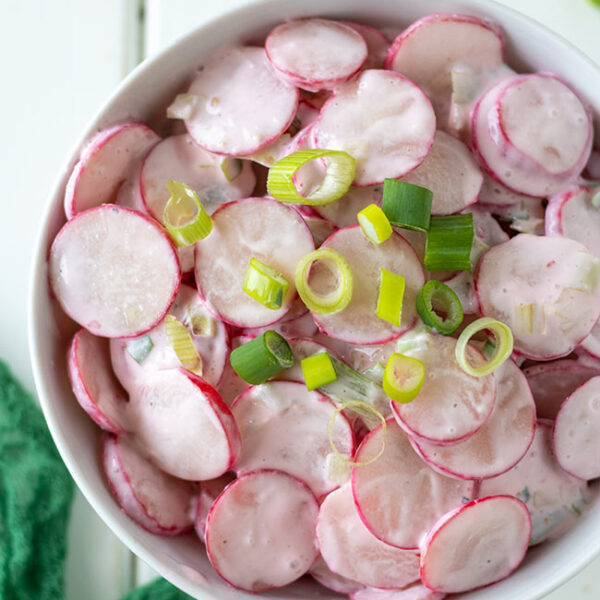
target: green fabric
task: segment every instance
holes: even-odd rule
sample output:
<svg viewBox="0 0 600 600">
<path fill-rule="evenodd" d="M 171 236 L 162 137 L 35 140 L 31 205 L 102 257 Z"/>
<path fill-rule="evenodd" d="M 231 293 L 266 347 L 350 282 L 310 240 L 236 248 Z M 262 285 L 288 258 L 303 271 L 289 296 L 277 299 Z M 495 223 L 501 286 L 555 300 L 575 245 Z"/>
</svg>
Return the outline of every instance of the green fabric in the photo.
<svg viewBox="0 0 600 600">
<path fill-rule="evenodd" d="M 135 590 L 124 596 L 122 600 L 192 600 L 192 597 L 181 591 L 163 579 L 157 579 L 152 582 Z"/>
</svg>

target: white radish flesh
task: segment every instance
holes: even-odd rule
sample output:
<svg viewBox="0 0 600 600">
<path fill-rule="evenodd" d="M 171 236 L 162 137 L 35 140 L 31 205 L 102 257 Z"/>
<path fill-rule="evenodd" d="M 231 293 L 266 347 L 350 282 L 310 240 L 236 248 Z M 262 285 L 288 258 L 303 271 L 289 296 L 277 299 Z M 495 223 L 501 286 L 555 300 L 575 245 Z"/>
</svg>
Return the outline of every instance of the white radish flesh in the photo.
<svg viewBox="0 0 600 600">
<path fill-rule="evenodd" d="M 276 322 L 288 311 L 295 292 L 294 275 L 297 263 L 305 255 L 314 250 L 312 234 L 296 210 L 274 200 L 266 198 L 249 198 L 223 205 L 212 215 L 213 229 L 209 236 L 196 245 L 196 260 L 195 275 L 199 292 L 213 312 L 223 320 L 239 327 L 260 327 Z M 246 294 L 242 288 L 249 261 L 253 257 L 268 265 L 283 275 L 289 281 L 289 288 L 283 299 L 282 308 L 277 310 L 267 308 Z"/>
<path fill-rule="evenodd" d="M 443 593 L 433 591 L 418 583 L 399 590 L 390 590 L 375 588 L 363 588 L 349 595 L 350 600 L 443 600 L 447 595 Z"/>
<path fill-rule="evenodd" d="M 353 494 L 361 519 L 373 534 L 386 543 L 405 549 L 417 549 L 420 539 L 435 522 L 446 512 L 459 505 L 464 498 L 471 499 L 473 492 L 473 483 L 449 478 L 441 475 L 431 469 L 414 451 L 407 436 L 393 420 L 388 420 L 384 440 L 381 426 L 373 430 L 363 441 L 355 457 L 355 462 L 366 462 L 379 454 L 383 441 L 385 445 L 383 454 L 374 462 L 354 468 L 352 474 Z"/>
<path fill-rule="evenodd" d="M 367 58 L 362 67 L 364 69 L 381 69 L 391 41 L 380 30 L 365 24 L 346 21 L 341 22 L 350 27 L 360 34 L 367 44 L 368 54 Z"/>
<path fill-rule="evenodd" d="M 165 232 L 150 219 L 134 211 L 112 205 L 102 205 L 79 214 L 63 226 L 52 244 L 48 264 L 49 277 L 52 288 L 64 311 L 73 319 L 94 334 L 103 337 L 121 337 L 138 335 L 154 327 L 164 316 L 173 302 L 179 286 L 181 274 L 176 254 Z"/>
<path fill-rule="evenodd" d="M 321 556 L 320 556 L 308 572 L 318 583 L 331 590 L 340 594 L 350 594 L 362 589 L 362 585 L 354 581 L 348 579 L 331 571 Z"/>
<path fill-rule="evenodd" d="M 487 208 L 491 210 L 498 207 L 519 205 L 523 202 L 537 200 L 537 198 L 516 192 L 508 188 L 485 172 L 483 176 L 483 181 L 478 198 L 478 204 L 483 205 Z"/>
<path fill-rule="evenodd" d="M 200 540 L 205 543 L 205 535 L 206 521 L 211 508 L 217 498 L 230 483 L 235 480 L 235 475 L 231 473 L 228 473 L 218 478 L 212 480 L 204 481 L 200 484 L 200 489 L 197 500 L 194 521 L 194 528 Z"/>
<path fill-rule="evenodd" d="M 143 528 L 152 533 L 165 536 L 174 536 L 187 532 L 192 526 L 192 505 L 194 494 L 194 489 L 191 483 L 172 477 L 155 466 L 126 438 L 109 435 L 104 440 L 102 460 L 105 473 L 112 491 L 125 514 Z"/>
<path fill-rule="evenodd" d="M 317 500 L 306 486 L 289 475 L 280 472 L 265 470 L 248 474 L 238 479 L 226 488 L 214 504 L 208 516 L 206 530 L 206 544 L 209 560 L 219 575 L 234 587 L 253 592 L 258 592 L 286 585 L 306 573 L 318 556 L 314 535 L 318 514 Z"/>
<path fill-rule="evenodd" d="M 421 577 L 424 584 L 432 590 L 449 593 L 458 593 L 485 586 L 505 578 L 516 569 L 523 559 L 527 550 L 531 531 L 531 521 L 526 506 L 518 499 L 508 496 L 493 496 L 475 500 L 444 515 L 428 534 L 422 545 L 421 564 Z"/>
<path fill-rule="evenodd" d="M 382 186 L 376 186 L 374 187 L 353 187 L 341 198 L 334 203 L 315 207 L 316 212 L 339 228 L 351 226 L 357 224 L 357 213 L 369 205 L 374 204 L 380 205 L 382 196 Z"/>
<path fill-rule="evenodd" d="M 589 335 L 581 341 L 580 348 L 582 349 L 593 358 L 600 359 L 600 323 L 597 322 Z"/>
<path fill-rule="evenodd" d="M 201 99 L 194 104 L 192 117 L 185 121 L 188 131 L 197 143 L 212 152 L 233 156 L 244 156 L 257 152 L 272 142 L 285 131 L 293 119 L 298 103 L 298 90 L 278 78 L 268 62 L 264 49 L 256 47 L 233 47 L 214 54 L 204 65 L 191 84 L 188 93 Z"/>
</svg>

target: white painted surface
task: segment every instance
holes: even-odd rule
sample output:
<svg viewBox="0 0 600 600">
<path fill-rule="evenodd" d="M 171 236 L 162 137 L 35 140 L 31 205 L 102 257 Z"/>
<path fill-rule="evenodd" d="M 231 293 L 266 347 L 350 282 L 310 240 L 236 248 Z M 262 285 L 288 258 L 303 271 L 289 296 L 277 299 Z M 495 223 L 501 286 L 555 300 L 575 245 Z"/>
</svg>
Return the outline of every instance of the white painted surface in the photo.
<svg viewBox="0 0 600 600">
<path fill-rule="evenodd" d="M 33 240 L 47 195 L 62 164 L 78 134 L 118 82 L 135 63 L 142 49 L 148 57 L 159 51 L 173 40 L 223 12 L 248 4 L 251 0 L 103 0 L 0 0 L 3 17 L 0 27 L 0 60 L 4 81 L 0 115 L 2 138 L 0 173 L 4 184 L 1 204 L 4 210 L 0 223 L 0 358 L 6 360 L 29 389 L 33 389 L 26 338 L 26 309 L 27 281 Z M 140 563 L 132 569 L 129 553 L 104 525 L 79 494 L 76 500 L 69 532 L 70 553 L 67 563 L 67 600 L 112 600 L 129 588 L 133 577 L 140 583 L 153 577 L 152 571 Z M 585 0 L 502 0 L 506 4 L 545 24 L 572 42 L 600 64 L 600 11 Z M 578 576 L 548 596 L 545 600 L 592 600 L 600 597 L 600 581 L 597 577 L 600 562 L 598 558 Z M 140 32 L 137 11 L 145 5 L 145 27 Z"/>
</svg>

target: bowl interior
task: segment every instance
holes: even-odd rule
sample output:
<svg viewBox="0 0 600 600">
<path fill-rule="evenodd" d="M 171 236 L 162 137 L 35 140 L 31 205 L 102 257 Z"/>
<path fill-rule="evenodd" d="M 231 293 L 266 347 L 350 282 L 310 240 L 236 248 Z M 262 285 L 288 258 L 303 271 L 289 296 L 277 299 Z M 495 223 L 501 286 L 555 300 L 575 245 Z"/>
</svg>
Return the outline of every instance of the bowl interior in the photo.
<svg viewBox="0 0 600 600">
<path fill-rule="evenodd" d="M 66 180 L 83 142 L 97 130 L 129 119 L 144 120 L 161 132 L 164 127 L 164 110 L 176 93 L 182 90 L 205 56 L 220 45 L 259 40 L 275 25 L 285 19 L 307 15 L 328 16 L 399 29 L 420 17 L 432 12 L 460 12 L 492 18 L 503 27 L 506 37 L 506 55 L 508 64 L 521 71 L 551 71 L 563 77 L 593 106 L 597 128 L 600 111 L 600 70 L 568 43 L 527 18 L 488 0 L 344 0 L 264 0 L 233 12 L 199 29 L 132 73 L 122 84 L 94 119 L 66 163 L 48 203 L 43 225 L 38 237 L 30 289 L 30 343 L 36 385 L 45 415 L 58 449 L 81 490 L 97 512 L 122 541 L 158 572 L 192 596 L 198 598 L 238 599 L 247 594 L 228 587 L 212 570 L 200 542 L 192 535 L 176 538 L 162 538 L 145 532 L 126 517 L 111 496 L 99 463 L 100 432 L 79 407 L 69 387 L 65 359 L 67 344 L 76 327 L 59 310 L 48 294 L 46 259 L 49 244 L 64 221 L 62 202 Z M 465 600 L 505 600 L 511 598 L 530 600 L 540 597 L 580 569 L 600 550 L 600 510 L 594 505 L 566 535 L 531 551 L 524 563 L 510 578 L 491 587 L 456 597 Z M 305 578 L 298 583 L 265 594 L 271 598 L 336 597 L 331 593 Z"/>
</svg>

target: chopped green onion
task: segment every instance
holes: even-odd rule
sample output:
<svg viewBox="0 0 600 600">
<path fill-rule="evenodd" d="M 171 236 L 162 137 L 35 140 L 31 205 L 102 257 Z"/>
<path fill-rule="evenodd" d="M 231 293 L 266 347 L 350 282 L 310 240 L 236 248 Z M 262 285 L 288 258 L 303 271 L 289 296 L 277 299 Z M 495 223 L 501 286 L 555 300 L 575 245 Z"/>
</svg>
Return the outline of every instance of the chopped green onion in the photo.
<svg viewBox="0 0 600 600">
<path fill-rule="evenodd" d="M 242 160 L 238 158 L 233 158 L 229 157 L 221 160 L 220 167 L 227 181 L 230 182 L 234 180 L 242 173 L 243 165 Z"/>
<path fill-rule="evenodd" d="M 592 194 L 591 199 L 591 203 L 594 208 L 599 209 L 600 209 L 600 188 L 599 188 Z"/>
<path fill-rule="evenodd" d="M 295 284 L 301 299 L 311 312 L 318 314 L 332 314 L 343 310 L 351 300 L 353 289 L 353 276 L 348 264 L 341 254 L 330 248 L 321 248 L 306 255 L 299 261 L 295 273 Z M 311 268 L 316 261 L 328 263 L 334 267 L 337 272 L 337 286 L 333 291 L 321 294 L 315 291 L 311 286 L 308 281 Z"/>
<path fill-rule="evenodd" d="M 383 380 L 383 388 L 388 397 L 397 402 L 402 403 L 408 403 L 416 398 L 422 387 L 425 375 L 425 371 L 424 364 L 419 359 L 403 355 L 398 353 L 394 353 L 389 358 L 386 365 Z"/>
<path fill-rule="evenodd" d="M 289 287 L 289 282 L 283 275 L 274 269 L 251 256 L 249 263 L 245 279 L 243 285 L 243 291 L 255 300 L 270 309 L 277 310 L 282 307 L 283 299 Z"/>
<path fill-rule="evenodd" d="M 371 242 L 378 245 L 384 242 L 392 235 L 393 231 L 389 221 L 380 207 L 375 204 L 371 204 L 357 213 L 357 220 L 365 236 Z"/>
<path fill-rule="evenodd" d="M 271 167 L 268 174 L 267 183 L 268 194 L 279 201 L 295 204 L 320 205 L 330 204 L 343 196 L 348 190 L 354 178 L 356 165 L 355 159 L 346 152 L 332 150 L 310 149 L 295 152 L 281 159 Z M 327 167 L 323 180 L 318 188 L 307 196 L 302 196 L 298 191 L 293 180 L 300 168 L 316 159 L 326 159 Z"/>
<path fill-rule="evenodd" d="M 448 286 L 441 282 L 436 280 L 429 280 L 423 287 L 418 294 L 416 304 L 416 308 L 419 315 L 425 325 L 434 329 L 438 332 L 444 335 L 449 335 L 455 331 L 461 325 L 463 318 L 463 310 L 459 299 L 455 292 Z M 442 312 L 445 316 L 440 316 L 437 311 Z"/>
<path fill-rule="evenodd" d="M 430 228 L 427 236 L 424 262 L 426 269 L 430 271 L 445 270 L 471 270 L 471 252 L 474 236 L 473 216 L 471 213 L 437 217 L 432 217 L 430 221 Z"/>
<path fill-rule="evenodd" d="M 172 119 L 181 119 L 185 120 L 193 118 L 198 103 L 200 99 L 198 96 L 191 94 L 184 93 L 177 95 L 174 101 L 167 109 L 167 118 Z"/>
<path fill-rule="evenodd" d="M 382 386 L 383 375 L 385 370 L 385 366 L 380 362 L 378 362 L 373 365 L 367 369 L 362 372 L 362 374 Z"/>
<path fill-rule="evenodd" d="M 306 385 L 307 389 L 310 391 L 333 382 L 337 380 L 337 376 L 329 355 L 326 351 L 305 358 L 301 362 L 301 367 Z"/>
<path fill-rule="evenodd" d="M 287 341 L 275 331 L 268 330 L 261 335 L 233 350 L 230 355 L 230 363 L 235 372 L 245 381 L 253 385 L 262 384 L 282 371 L 293 366 L 294 359 L 292 351 Z"/>
<path fill-rule="evenodd" d="M 487 338 L 481 350 L 482 354 L 487 358 L 490 359 L 493 355 L 495 351 L 496 347 L 496 345 L 491 339 Z"/>
<path fill-rule="evenodd" d="M 429 231 L 433 193 L 426 188 L 395 179 L 385 178 L 384 183 L 382 209 L 391 224 L 398 227 L 424 232 Z"/>
<path fill-rule="evenodd" d="M 377 317 L 390 323 L 395 326 L 400 327 L 405 286 L 405 278 L 399 275 L 382 268 L 380 268 L 380 275 L 379 290 L 376 311 Z"/>
<path fill-rule="evenodd" d="M 169 314 L 165 318 L 165 330 L 167 338 L 183 368 L 202 376 L 203 366 L 202 359 L 193 343 L 191 336 L 188 330 L 177 318 Z"/>
<path fill-rule="evenodd" d="M 187 314 L 192 334 L 199 337 L 214 337 L 216 332 L 215 319 L 208 315 L 201 313 L 191 312 L 188 306 Z"/>
<path fill-rule="evenodd" d="M 173 179 L 166 182 L 166 187 L 170 194 L 170 198 L 165 207 L 163 214 L 163 221 L 168 232 L 175 243 L 181 247 L 189 246 L 206 237 L 212 231 L 212 220 L 205 210 L 196 193 L 186 185 Z"/>
<path fill-rule="evenodd" d="M 597 283 L 600 270 L 600 259 L 588 252 L 582 251 L 577 251 L 575 263 L 569 271 L 569 275 L 571 279 L 567 288 L 586 293 L 590 293 L 595 287 Z"/>
<path fill-rule="evenodd" d="M 142 364 L 152 350 L 154 345 L 150 335 L 144 335 L 144 336 L 134 339 L 126 345 L 126 350 L 128 353 L 138 364 Z"/>
<path fill-rule="evenodd" d="M 327 455 L 325 463 L 326 476 L 329 481 L 338 485 L 342 485 L 348 481 L 350 477 L 352 465 L 349 462 L 347 458 L 342 455 L 332 452 Z"/>
<path fill-rule="evenodd" d="M 456 359 L 460 367 L 467 373 L 473 376 L 478 377 L 484 376 L 492 372 L 502 365 L 505 361 L 512 354 L 513 348 L 513 337 L 511 329 L 503 323 L 494 319 L 487 317 L 483 317 L 470 324 L 463 330 L 458 339 L 455 350 Z M 495 350 L 492 356 L 486 363 L 481 366 L 475 367 L 469 363 L 466 355 L 468 343 L 473 336 L 479 332 L 488 329 L 493 333 L 495 340 Z"/>
<path fill-rule="evenodd" d="M 471 67 L 462 64 L 461 66 L 453 67 L 451 71 L 452 95 L 452 102 L 456 104 L 470 104 L 476 97 L 479 92 L 479 78 L 477 72 Z"/>
</svg>

